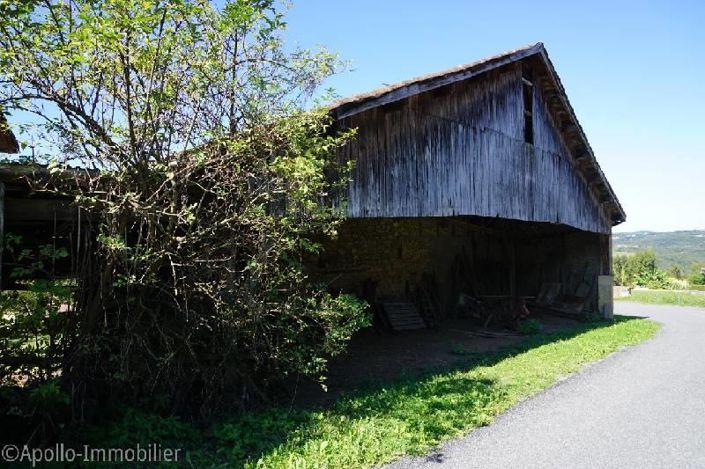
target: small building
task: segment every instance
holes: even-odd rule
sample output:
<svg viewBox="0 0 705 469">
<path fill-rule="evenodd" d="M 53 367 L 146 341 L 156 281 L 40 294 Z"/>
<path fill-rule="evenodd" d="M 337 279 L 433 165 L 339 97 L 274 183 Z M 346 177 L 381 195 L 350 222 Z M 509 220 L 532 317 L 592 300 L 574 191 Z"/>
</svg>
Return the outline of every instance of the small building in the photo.
<svg viewBox="0 0 705 469">
<path fill-rule="evenodd" d="M 340 151 L 340 158 L 356 162 L 347 197 L 347 218 L 339 232 L 339 239 L 327 245 L 312 271 L 316 277 L 325 279 L 333 288 L 357 293 L 371 303 L 408 304 L 422 311 L 426 321 L 454 314 L 463 301 L 533 302 L 565 314 L 584 315 L 591 313 L 611 317 L 611 228 L 625 220 L 625 213 L 597 161 L 544 46 L 540 43 L 455 68 L 392 85 L 336 102 L 331 111 L 341 128 L 358 128 L 357 137 Z"/>
</svg>

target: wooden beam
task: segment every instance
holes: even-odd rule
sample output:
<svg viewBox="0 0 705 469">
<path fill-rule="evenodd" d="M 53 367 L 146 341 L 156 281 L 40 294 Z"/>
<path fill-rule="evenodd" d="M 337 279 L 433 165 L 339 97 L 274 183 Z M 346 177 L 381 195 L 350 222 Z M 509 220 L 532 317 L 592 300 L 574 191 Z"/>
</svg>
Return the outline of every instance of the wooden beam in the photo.
<svg viewBox="0 0 705 469">
<path fill-rule="evenodd" d="M 516 255 L 516 247 L 515 240 L 511 237 L 507 237 L 506 240 L 509 253 L 509 293 L 511 298 L 514 299 L 516 296 L 517 270 Z"/>
<path fill-rule="evenodd" d="M 571 121 L 567 121 L 569 122 L 564 122 L 561 128 L 561 132 L 563 133 L 567 133 L 578 132 L 579 130 L 578 126 L 573 122 Z"/>
<path fill-rule="evenodd" d="M 581 151 L 576 153 L 574 157 L 576 161 L 588 161 L 592 159 L 590 154 L 586 151 Z"/>
<path fill-rule="evenodd" d="M 77 217 L 75 208 L 71 206 L 70 202 L 54 199 L 26 198 L 12 198 L 7 200 L 6 209 L 3 211 L 5 216 L 5 222 L 26 221 L 38 221 L 53 222 L 55 218 L 60 221 L 73 220 Z"/>
</svg>

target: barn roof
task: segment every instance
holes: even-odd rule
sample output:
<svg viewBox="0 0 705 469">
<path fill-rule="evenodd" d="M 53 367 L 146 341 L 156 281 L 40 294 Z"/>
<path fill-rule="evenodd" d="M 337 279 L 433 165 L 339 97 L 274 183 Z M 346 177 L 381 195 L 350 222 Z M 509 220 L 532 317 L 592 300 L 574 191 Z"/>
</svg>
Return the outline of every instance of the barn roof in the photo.
<svg viewBox="0 0 705 469">
<path fill-rule="evenodd" d="M 597 194 L 599 202 L 606 205 L 611 215 L 613 226 L 626 220 L 626 214 L 596 159 L 591 147 L 570 103 L 564 88 L 543 44 L 537 43 L 467 64 L 454 67 L 441 72 L 429 74 L 335 101 L 331 106 L 331 113 L 339 120 L 368 110 L 478 76 L 507 65 L 521 61 L 529 62 L 534 65 L 534 83 L 540 85 L 549 105 L 552 114 L 572 154 L 576 168 L 583 174 L 587 182 Z"/>
<path fill-rule="evenodd" d="M 14 135 L 7 126 L 7 122 L 5 117 L 0 111 L 0 153 L 17 153 L 19 150 L 19 146 L 17 141 Z"/>
</svg>

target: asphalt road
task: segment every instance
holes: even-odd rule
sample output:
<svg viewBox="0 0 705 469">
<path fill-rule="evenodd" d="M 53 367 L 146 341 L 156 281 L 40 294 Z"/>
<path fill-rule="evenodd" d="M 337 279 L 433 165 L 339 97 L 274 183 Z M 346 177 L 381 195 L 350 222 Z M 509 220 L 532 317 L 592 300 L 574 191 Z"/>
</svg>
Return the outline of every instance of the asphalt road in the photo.
<svg viewBox="0 0 705 469">
<path fill-rule="evenodd" d="M 665 306 L 640 305 L 620 302 L 615 306 L 618 314 L 647 316 L 662 323 L 664 328 L 653 339 L 615 354 L 522 403 L 496 419 L 490 426 L 479 429 L 460 439 L 449 442 L 426 457 L 400 459 L 389 468 L 626 468 L 705 468 L 705 309 Z"/>
</svg>

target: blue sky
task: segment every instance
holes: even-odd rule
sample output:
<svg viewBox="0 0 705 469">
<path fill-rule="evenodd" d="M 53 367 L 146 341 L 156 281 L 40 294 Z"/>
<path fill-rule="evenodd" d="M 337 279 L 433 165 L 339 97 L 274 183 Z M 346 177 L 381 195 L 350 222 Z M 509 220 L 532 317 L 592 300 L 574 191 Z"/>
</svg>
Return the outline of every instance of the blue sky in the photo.
<svg viewBox="0 0 705 469">
<path fill-rule="evenodd" d="M 351 61 L 352 71 L 335 77 L 328 82 L 343 96 L 468 62 L 537 41 L 545 44 L 598 159 L 629 217 L 616 231 L 647 230 L 705 229 L 705 51 L 705 2 L 687 1 L 682 2 L 616 1 L 607 2 L 475 1 L 356 0 L 352 1 L 297 0 L 288 15 L 287 40 L 308 47 L 321 44 Z"/>
</svg>

